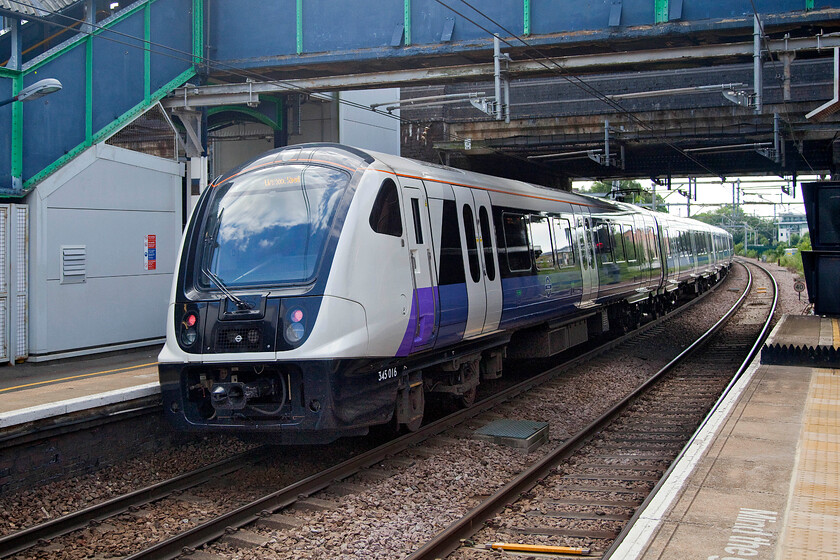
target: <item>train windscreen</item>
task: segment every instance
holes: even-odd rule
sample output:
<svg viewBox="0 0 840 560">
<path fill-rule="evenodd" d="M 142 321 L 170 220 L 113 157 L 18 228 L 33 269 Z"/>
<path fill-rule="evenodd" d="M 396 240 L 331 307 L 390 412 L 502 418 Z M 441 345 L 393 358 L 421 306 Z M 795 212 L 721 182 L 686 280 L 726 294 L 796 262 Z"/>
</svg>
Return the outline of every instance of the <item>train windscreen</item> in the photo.
<svg viewBox="0 0 840 560">
<path fill-rule="evenodd" d="M 310 165 L 285 165 L 245 173 L 215 187 L 200 234 L 202 245 L 197 255 L 200 273 L 195 276 L 200 287 L 211 288 L 208 276 L 214 276 L 227 287 L 248 287 L 306 283 L 312 280 L 316 272 L 316 266 L 323 252 L 337 206 L 350 180 L 349 174 L 333 168 Z"/>
</svg>

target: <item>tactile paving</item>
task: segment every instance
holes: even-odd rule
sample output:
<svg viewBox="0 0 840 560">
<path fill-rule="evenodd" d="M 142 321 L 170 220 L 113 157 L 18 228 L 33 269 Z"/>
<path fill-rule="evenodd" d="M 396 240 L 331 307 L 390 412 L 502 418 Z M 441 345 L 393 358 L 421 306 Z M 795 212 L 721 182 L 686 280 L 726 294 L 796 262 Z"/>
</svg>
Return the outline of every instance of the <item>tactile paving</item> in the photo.
<svg viewBox="0 0 840 560">
<path fill-rule="evenodd" d="M 840 460 L 840 378 L 834 370 L 816 369 L 813 375 L 805 407 L 802 431 L 785 527 L 779 549 L 779 557 L 785 559 L 840 560 Z"/>
</svg>

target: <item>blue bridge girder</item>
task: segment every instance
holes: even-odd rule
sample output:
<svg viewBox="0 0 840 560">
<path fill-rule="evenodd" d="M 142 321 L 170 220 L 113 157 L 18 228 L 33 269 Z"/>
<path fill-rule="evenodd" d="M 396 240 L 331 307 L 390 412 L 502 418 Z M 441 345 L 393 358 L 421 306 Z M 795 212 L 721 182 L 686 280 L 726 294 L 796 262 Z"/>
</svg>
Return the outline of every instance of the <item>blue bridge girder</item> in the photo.
<svg viewBox="0 0 840 560">
<path fill-rule="evenodd" d="M 63 91 L 30 103 L 0 107 L 0 195 L 19 196 L 93 144 L 103 140 L 162 99 L 171 106 L 181 94 L 254 82 L 248 86 L 256 95 L 374 87 L 391 83 L 443 83 L 486 79 L 486 67 L 492 64 L 492 33 L 500 34 L 505 52 L 512 57 L 511 71 L 531 65 L 530 74 L 556 75 L 542 60 L 567 60 L 567 70 L 577 75 L 593 72 L 643 70 L 750 62 L 754 14 L 751 0 L 433 0 L 293 0 L 139 0 L 86 28 L 79 16 L 104 3 L 98 0 L 63 3 L 62 14 L 37 11 L 28 15 L 20 9 L 28 0 L 0 0 L 0 15 L 28 22 L 15 33 L 0 34 L 0 58 L 11 61 L 13 48 L 19 50 L 19 67 L 0 67 L 0 91 L 11 96 L 42 77 L 58 77 L 64 84 Z M 830 35 L 840 29 L 840 0 L 754 0 L 772 46 L 782 41 L 819 41 L 823 48 L 839 41 Z M 258 90 L 270 81 L 284 80 L 281 88 L 263 92 Z M 797 56 L 827 56 L 814 48 Z M 189 80 L 195 87 L 171 93 Z M 678 56 L 680 48 L 697 54 L 687 57 Z M 738 52 L 709 54 L 729 47 Z"/>
</svg>

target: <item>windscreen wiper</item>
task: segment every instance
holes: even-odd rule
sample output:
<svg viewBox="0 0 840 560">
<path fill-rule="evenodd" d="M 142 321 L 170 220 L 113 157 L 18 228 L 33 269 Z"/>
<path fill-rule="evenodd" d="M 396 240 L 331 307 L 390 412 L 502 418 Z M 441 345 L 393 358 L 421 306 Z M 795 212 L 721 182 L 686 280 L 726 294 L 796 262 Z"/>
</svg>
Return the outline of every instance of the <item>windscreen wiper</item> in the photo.
<svg viewBox="0 0 840 560">
<path fill-rule="evenodd" d="M 233 294 L 229 290 L 222 280 L 217 275 L 206 268 L 202 268 L 201 271 L 221 290 L 224 295 L 234 302 L 239 310 L 253 309 L 253 304 L 245 301 Z"/>
</svg>

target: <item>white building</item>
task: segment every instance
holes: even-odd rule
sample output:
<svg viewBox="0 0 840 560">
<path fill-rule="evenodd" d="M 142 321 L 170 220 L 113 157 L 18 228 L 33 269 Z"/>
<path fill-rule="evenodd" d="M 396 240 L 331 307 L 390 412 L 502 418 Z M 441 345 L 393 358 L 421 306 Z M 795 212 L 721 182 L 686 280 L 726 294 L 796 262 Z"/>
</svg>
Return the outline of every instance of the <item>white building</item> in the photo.
<svg viewBox="0 0 840 560">
<path fill-rule="evenodd" d="M 796 234 L 801 236 L 808 232 L 808 228 L 805 214 L 788 213 L 784 213 L 779 216 L 778 229 L 779 227 L 779 241 L 789 243 L 792 235 Z"/>
</svg>

